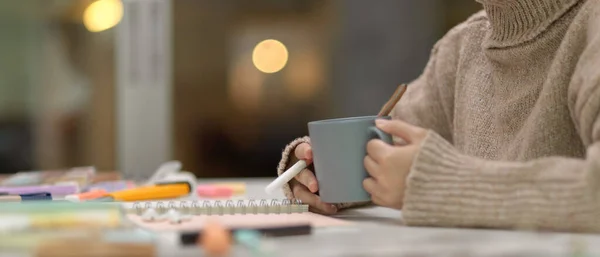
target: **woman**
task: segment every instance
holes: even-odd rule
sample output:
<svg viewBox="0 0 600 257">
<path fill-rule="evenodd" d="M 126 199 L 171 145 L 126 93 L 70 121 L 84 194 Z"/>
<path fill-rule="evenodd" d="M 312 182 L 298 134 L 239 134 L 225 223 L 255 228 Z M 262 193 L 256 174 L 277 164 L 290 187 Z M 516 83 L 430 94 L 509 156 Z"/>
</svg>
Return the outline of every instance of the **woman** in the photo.
<svg viewBox="0 0 600 257">
<path fill-rule="evenodd" d="M 407 92 L 392 112 L 393 121 L 378 121 L 377 126 L 405 142 L 401 145 L 389 146 L 379 140 L 369 141 L 364 164 L 371 176 L 362 183 L 375 204 L 402 210 L 404 222 L 408 225 L 458 227 L 521 228 L 569 231 L 600 231 L 600 78 L 600 0 L 480 0 L 484 9 L 450 31 L 435 45 L 423 74 L 409 85 Z M 357 204 L 329 204 L 321 202 L 317 196 L 318 184 L 312 171 L 304 170 L 284 190 L 287 196 L 301 199 L 316 211 L 328 214 Z M 304 137 L 295 140 L 286 147 L 278 171 L 279 175 L 296 158 L 311 161 L 310 138 Z"/>
</svg>

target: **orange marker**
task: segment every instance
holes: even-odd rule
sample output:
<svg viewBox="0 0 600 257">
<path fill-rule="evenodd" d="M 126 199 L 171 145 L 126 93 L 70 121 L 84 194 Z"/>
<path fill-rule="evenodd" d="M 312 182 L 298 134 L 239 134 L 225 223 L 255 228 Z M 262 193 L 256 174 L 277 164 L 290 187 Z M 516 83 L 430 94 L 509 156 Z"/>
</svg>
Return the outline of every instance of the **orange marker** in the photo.
<svg viewBox="0 0 600 257">
<path fill-rule="evenodd" d="M 188 182 L 169 182 L 167 183 L 158 183 L 153 185 L 140 187 L 109 193 L 103 197 L 95 199 L 101 201 L 142 201 L 163 199 L 176 198 L 182 197 L 190 194 L 192 187 Z"/>
</svg>

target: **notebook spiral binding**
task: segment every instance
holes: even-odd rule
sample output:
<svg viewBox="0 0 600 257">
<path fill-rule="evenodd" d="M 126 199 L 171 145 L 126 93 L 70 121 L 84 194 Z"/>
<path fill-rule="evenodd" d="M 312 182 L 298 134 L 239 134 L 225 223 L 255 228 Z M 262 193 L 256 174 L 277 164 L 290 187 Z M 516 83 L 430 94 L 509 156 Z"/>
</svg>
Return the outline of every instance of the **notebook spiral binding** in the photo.
<svg viewBox="0 0 600 257">
<path fill-rule="evenodd" d="M 302 204 L 301 200 L 297 199 L 290 200 L 288 199 L 280 200 L 274 199 L 270 200 L 262 199 L 258 204 L 256 200 L 238 200 L 235 204 L 233 199 L 224 201 L 219 200 L 215 201 L 205 200 L 178 201 L 160 202 L 135 202 L 131 208 L 125 209 L 128 214 L 144 215 L 142 214 L 151 208 L 159 214 L 165 214 L 170 210 L 174 210 L 184 215 L 204 215 L 251 214 L 287 214 L 308 212 L 309 208 L 307 204 Z"/>
</svg>

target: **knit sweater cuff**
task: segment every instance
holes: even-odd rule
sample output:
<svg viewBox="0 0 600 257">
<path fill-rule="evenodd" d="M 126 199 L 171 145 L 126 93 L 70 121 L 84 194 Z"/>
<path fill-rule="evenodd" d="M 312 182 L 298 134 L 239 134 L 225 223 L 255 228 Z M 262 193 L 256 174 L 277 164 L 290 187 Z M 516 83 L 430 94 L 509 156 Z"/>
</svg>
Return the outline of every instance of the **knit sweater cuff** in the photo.
<svg viewBox="0 0 600 257">
<path fill-rule="evenodd" d="M 469 201 L 457 194 L 462 191 L 460 178 L 465 174 L 471 173 L 479 167 L 479 160 L 459 153 L 453 146 L 435 132 L 430 131 L 413 162 L 407 181 L 402 215 L 403 221 L 406 225 L 446 226 L 450 218 L 454 226 L 460 226 L 460 219 L 466 219 L 470 217 L 454 217 L 462 207 L 461 201 Z"/>
<path fill-rule="evenodd" d="M 310 144 L 310 138 L 307 136 L 299 138 L 294 140 L 285 147 L 282 153 L 282 157 L 277 168 L 277 176 L 281 175 L 286 169 L 290 167 L 290 160 L 295 159 L 292 155 L 296 147 L 302 143 L 306 143 Z M 294 195 L 291 189 L 289 184 L 285 184 L 283 188 L 284 195 L 289 199 L 293 199 Z"/>
<path fill-rule="evenodd" d="M 282 174 L 285 170 L 294 164 L 290 162 L 297 160 L 293 155 L 296 147 L 302 143 L 306 143 L 310 144 L 310 137 L 306 136 L 294 140 L 285 147 L 282 153 L 282 157 L 277 168 L 277 172 L 278 176 Z M 371 202 L 358 202 L 354 203 L 340 203 L 334 204 L 338 210 L 354 207 L 365 206 L 371 204 Z M 289 183 L 283 186 L 283 191 L 286 198 L 291 200 L 295 198 L 290 186 Z"/>
</svg>

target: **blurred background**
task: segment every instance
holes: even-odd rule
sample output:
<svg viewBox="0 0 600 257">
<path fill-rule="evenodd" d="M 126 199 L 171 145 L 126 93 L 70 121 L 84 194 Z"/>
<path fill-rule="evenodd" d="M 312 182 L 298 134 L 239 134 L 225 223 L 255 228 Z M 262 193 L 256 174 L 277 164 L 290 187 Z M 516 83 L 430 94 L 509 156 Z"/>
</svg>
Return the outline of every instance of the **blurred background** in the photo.
<svg viewBox="0 0 600 257">
<path fill-rule="evenodd" d="M 288 142 L 307 133 L 306 122 L 317 119 L 376 114 L 398 84 L 409 82 L 419 75 L 427 61 L 431 47 L 449 29 L 481 8 L 474 0 L 199 0 L 160 0 L 169 4 L 169 9 L 153 9 L 157 18 L 161 10 L 167 10 L 169 34 L 160 39 L 170 47 L 167 73 L 169 94 L 158 95 L 168 99 L 168 159 L 180 160 L 186 169 L 201 177 L 254 177 L 273 176 L 283 148 Z M 155 39 L 140 37 L 126 49 L 122 46 L 137 35 L 136 27 L 130 27 L 119 40 L 117 32 L 122 21 L 136 10 L 124 8 L 130 0 L 0 0 L 0 173 L 92 165 L 101 170 L 120 170 L 120 165 L 118 115 L 119 87 L 127 86 L 127 82 L 119 82 L 118 52 L 127 54 L 138 45 L 149 45 Z M 129 116 L 128 123 L 135 123 L 138 118 Z M 146 24 L 142 29 L 151 30 L 156 26 Z M 152 58 L 142 59 L 151 67 Z"/>
</svg>

